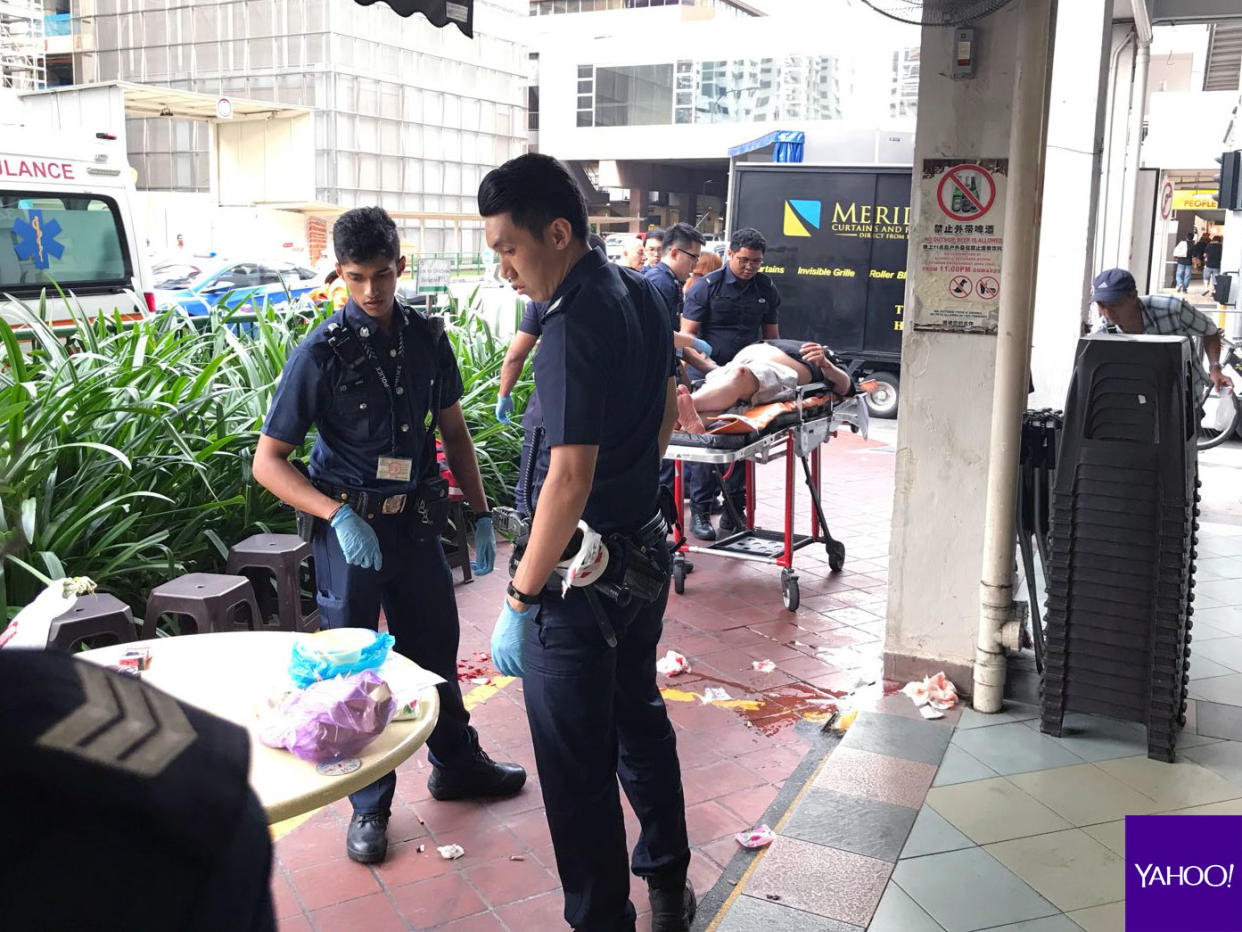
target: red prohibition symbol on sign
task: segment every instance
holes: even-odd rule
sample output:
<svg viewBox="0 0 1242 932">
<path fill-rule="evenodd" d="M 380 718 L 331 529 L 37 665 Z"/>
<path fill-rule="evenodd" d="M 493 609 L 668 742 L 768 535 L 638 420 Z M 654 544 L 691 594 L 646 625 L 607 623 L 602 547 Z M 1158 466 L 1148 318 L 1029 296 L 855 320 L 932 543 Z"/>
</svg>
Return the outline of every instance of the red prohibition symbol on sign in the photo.
<svg viewBox="0 0 1242 932">
<path fill-rule="evenodd" d="M 964 163 L 948 169 L 938 185 L 937 198 L 941 210 L 950 218 L 960 221 L 974 221 L 986 214 L 994 202 L 996 194 L 996 183 L 991 173 L 978 164 Z"/>
<path fill-rule="evenodd" d="M 999 289 L 999 284 L 995 277 L 989 276 L 983 276 L 978 280 L 977 289 L 978 295 L 982 298 L 989 299 L 997 296 Z"/>
<path fill-rule="evenodd" d="M 973 282 L 967 277 L 959 275 L 954 277 L 950 280 L 949 287 L 949 293 L 956 298 L 963 299 L 970 296 L 973 290 Z"/>
</svg>

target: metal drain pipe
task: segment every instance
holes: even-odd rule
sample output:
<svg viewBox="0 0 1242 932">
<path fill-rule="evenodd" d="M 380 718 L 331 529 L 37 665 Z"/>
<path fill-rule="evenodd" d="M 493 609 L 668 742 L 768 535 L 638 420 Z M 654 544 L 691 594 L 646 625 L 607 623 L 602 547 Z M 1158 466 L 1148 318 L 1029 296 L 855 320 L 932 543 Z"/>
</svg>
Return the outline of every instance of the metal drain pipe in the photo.
<svg viewBox="0 0 1242 932">
<path fill-rule="evenodd" d="M 1019 463 L 1021 420 L 1026 404 L 1040 232 L 1049 93 L 1057 0 L 1023 0 L 1018 32 L 1009 150 L 1008 179 L 986 501 L 985 534 L 981 579 L 980 610 L 973 677 L 972 703 L 974 710 L 991 713 L 1001 710 L 1006 672 L 1006 652 L 1019 648 L 1020 624 L 1014 609 L 1015 505 Z"/>
</svg>

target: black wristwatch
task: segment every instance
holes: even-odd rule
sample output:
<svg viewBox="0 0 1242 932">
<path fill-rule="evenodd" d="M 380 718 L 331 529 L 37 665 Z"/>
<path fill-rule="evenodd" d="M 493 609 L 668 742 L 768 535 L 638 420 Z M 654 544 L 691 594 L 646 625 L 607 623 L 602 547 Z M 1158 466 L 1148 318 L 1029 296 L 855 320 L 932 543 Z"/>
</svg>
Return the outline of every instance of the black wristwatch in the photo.
<svg viewBox="0 0 1242 932">
<path fill-rule="evenodd" d="M 542 592 L 534 595 L 527 594 L 520 591 L 515 588 L 511 581 L 507 587 L 507 595 L 520 602 L 525 605 L 535 605 L 541 603 L 543 596 Z"/>
</svg>

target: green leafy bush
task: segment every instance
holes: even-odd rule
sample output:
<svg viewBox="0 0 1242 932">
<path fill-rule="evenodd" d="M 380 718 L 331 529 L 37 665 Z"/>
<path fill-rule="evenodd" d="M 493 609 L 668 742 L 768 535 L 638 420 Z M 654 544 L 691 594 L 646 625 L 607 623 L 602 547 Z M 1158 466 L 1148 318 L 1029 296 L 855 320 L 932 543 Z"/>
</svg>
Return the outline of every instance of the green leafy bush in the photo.
<svg viewBox="0 0 1242 932">
<path fill-rule="evenodd" d="M 201 330 L 172 310 L 127 327 L 117 317 L 78 322 L 67 347 L 37 311 L 10 302 L 7 306 L 16 326 L 0 319 L 0 543 L 7 554 L 0 566 L 0 602 L 10 618 L 54 576 L 89 576 L 141 613 L 150 587 L 186 571 L 221 571 L 230 545 L 254 532 L 293 532 L 293 513 L 251 479 L 251 458 L 278 376 L 289 354 L 318 316 L 308 305 L 258 310 L 255 324 L 230 324 L 227 312 L 212 313 Z M 518 470 L 520 430 L 495 424 L 496 380 L 506 347 L 466 308 L 457 308 L 449 328 L 467 390 L 462 403 L 475 439 L 490 499 L 508 501 Z M 526 381 L 518 388 L 523 402 L 530 387 Z"/>
</svg>

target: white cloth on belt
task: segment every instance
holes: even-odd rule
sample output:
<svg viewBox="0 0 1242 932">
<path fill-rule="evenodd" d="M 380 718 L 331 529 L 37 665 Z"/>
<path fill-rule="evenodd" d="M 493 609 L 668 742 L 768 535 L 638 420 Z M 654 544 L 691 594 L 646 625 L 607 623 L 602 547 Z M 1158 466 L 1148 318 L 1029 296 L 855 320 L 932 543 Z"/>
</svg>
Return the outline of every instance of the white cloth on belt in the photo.
<svg viewBox="0 0 1242 932">
<path fill-rule="evenodd" d="M 760 384 L 749 400 L 750 406 L 792 399 L 796 395 L 797 375 L 794 370 L 786 366 L 772 363 L 766 356 L 770 352 L 764 344 L 753 344 L 742 349 L 730 363 L 707 373 L 705 385 L 710 387 L 740 367 L 748 368 Z"/>
</svg>

